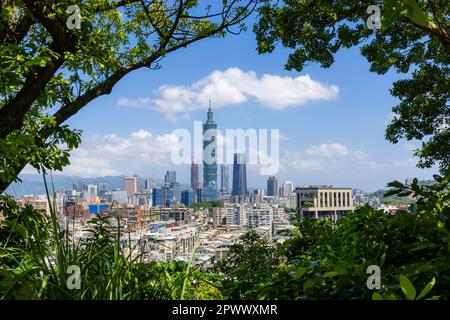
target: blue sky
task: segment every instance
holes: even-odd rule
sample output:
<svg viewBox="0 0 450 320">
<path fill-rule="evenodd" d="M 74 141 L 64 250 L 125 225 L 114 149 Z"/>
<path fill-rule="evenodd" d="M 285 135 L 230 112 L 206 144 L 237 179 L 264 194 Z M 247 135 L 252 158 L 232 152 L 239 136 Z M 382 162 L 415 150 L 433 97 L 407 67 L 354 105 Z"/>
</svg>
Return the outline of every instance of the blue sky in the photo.
<svg viewBox="0 0 450 320">
<path fill-rule="evenodd" d="M 252 71 L 259 85 L 259 92 L 247 94 L 241 103 L 214 105 L 220 98 L 211 94 L 215 119 L 220 129 L 279 128 L 282 136 L 280 144 L 281 169 L 277 175 L 279 179 L 293 181 L 295 185 L 324 184 L 362 188 L 368 191 L 383 187 L 393 179 L 402 180 L 409 176 L 427 179 L 437 170 L 417 170 L 411 150 L 421 143 L 402 141 L 395 146 L 384 140 L 385 129 L 391 110 L 397 101 L 388 94 L 393 81 L 403 76 L 391 72 L 382 76 L 369 72 L 369 65 L 356 48 L 343 50 L 336 56 L 334 65 L 328 69 L 323 69 L 318 65 L 310 65 L 301 72 L 283 70 L 289 52 L 279 46 L 273 54 L 257 55 L 254 36 L 251 30 L 238 36 L 230 35 L 223 39 L 207 39 L 172 54 L 163 59 L 159 70 L 139 70 L 129 75 L 118 84 L 110 95 L 95 100 L 67 122 L 73 127 L 83 131 L 83 142 L 80 148 L 72 153 L 72 165 L 65 169 L 64 174 L 77 175 L 89 177 L 111 174 L 137 174 L 161 179 L 167 169 L 177 170 L 177 179 L 183 182 L 189 181 L 189 167 L 185 165 L 174 166 L 167 158 L 173 142 L 171 134 L 177 127 L 192 130 L 194 120 L 206 120 L 206 106 L 192 105 L 189 112 L 158 111 L 155 101 L 162 98 L 159 92 L 165 88 L 183 88 L 191 92 L 196 90 L 192 85 L 216 72 L 223 76 L 224 72 L 232 67 L 248 77 Z M 264 92 L 261 82 L 263 75 L 286 77 L 291 80 L 308 74 L 312 81 L 328 93 L 336 85 L 338 93 L 322 99 L 323 93 L 311 93 L 313 97 L 287 106 L 276 106 L 278 91 Z M 256 168 L 249 168 L 248 183 L 249 187 L 265 187 L 266 176 L 261 176 Z M 227 95 L 231 102 L 235 100 L 231 93 Z"/>
</svg>

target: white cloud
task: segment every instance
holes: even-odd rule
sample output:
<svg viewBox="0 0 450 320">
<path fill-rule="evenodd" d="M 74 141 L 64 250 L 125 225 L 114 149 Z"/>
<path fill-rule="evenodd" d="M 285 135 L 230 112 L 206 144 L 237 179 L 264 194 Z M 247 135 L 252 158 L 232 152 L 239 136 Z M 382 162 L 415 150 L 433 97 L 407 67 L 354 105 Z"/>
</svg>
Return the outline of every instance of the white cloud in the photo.
<svg viewBox="0 0 450 320">
<path fill-rule="evenodd" d="M 140 108 L 148 106 L 152 102 L 151 99 L 147 98 L 142 98 L 140 97 L 136 99 L 132 100 L 130 100 L 124 97 L 120 97 L 117 101 L 117 104 L 120 106 L 131 107 L 136 108 Z"/>
<path fill-rule="evenodd" d="M 357 151 L 352 152 L 353 157 L 358 160 L 363 160 L 367 159 L 368 155 L 364 152 L 360 150 L 355 150 Z"/>
<path fill-rule="evenodd" d="M 138 98 L 133 100 L 123 97 L 118 99 L 117 104 L 121 106 L 136 107 L 151 107 L 166 115 L 169 119 L 173 120 L 175 114 L 186 114 L 195 110 L 207 108 L 211 99 L 215 108 L 239 104 L 250 100 L 254 100 L 264 107 L 280 110 L 290 107 L 298 107 L 314 101 L 327 100 L 332 100 L 337 98 L 340 89 L 335 85 L 327 85 L 311 79 L 309 75 L 294 77 L 264 74 L 260 77 L 253 71 L 245 72 L 238 68 L 230 68 L 224 71 L 215 71 L 189 86 L 164 85 L 155 90 L 156 98 Z"/>
<path fill-rule="evenodd" d="M 409 158 L 398 160 L 393 160 L 393 164 L 397 166 L 408 167 L 416 167 L 418 160 L 417 158 L 409 157 Z"/>
<path fill-rule="evenodd" d="M 363 170 L 371 169 L 375 170 L 383 165 L 378 165 L 375 161 L 369 160 L 369 156 L 362 150 L 351 150 L 347 145 L 336 143 L 324 144 L 326 143 L 310 147 L 303 150 L 292 151 L 288 150 L 284 152 L 281 158 L 281 166 L 282 170 L 287 171 L 292 170 L 298 172 L 306 172 L 312 170 L 330 170 L 343 175 L 349 168 L 352 170 L 356 168 Z"/>
<path fill-rule="evenodd" d="M 296 159 L 291 161 L 290 166 L 298 170 L 318 170 L 322 169 L 320 162 L 318 160 Z"/>
<path fill-rule="evenodd" d="M 306 155 L 318 157 L 332 158 L 341 157 L 347 156 L 349 154 L 349 150 L 348 149 L 345 145 L 337 143 L 334 143 L 330 144 L 322 144 L 318 146 L 314 146 L 309 148 L 305 151 Z"/>
<path fill-rule="evenodd" d="M 142 129 L 132 133 L 129 137 L 123 137 L 116 134 L 109 134 L 101 136 L 97 135 L 84 137 L 82 146 L 71 153 L 70 160 L 71 164 L 65 168 L 63 173 L 69 175 L 75 175 L 85 177 L 95 177 L 109 175 L 131 174 L 135 172 L 142 172 L 146 171 L 150 168 L 161 169 L 173 166 L 170 156 L 173 149 L 178 145 L 178 138 L 173 134 L 154 135 L 147 131 Z"/>
</svg>

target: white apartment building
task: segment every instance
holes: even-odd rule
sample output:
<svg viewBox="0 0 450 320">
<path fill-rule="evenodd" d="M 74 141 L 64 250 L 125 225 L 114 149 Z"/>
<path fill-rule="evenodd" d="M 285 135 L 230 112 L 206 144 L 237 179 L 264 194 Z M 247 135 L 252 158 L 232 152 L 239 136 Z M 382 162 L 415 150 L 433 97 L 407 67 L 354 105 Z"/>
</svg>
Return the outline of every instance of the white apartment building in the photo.
<svg viewBox="0 0 450 320">
<path fill-rule="evenodd" d="M 246 226 L 247 222 L 247 212 L 245 206 L 243 204 L 236 206 L 226 207 L 226 224 L 229 225 L 242 226 Z"/>
<path fill-rule="evenodd" d="M 273 208 L 268 206 L 267 207 L 253 208 L 248 208 L 247 215 L 247 227 L 252 229 L 253 228 L 269 227 L 270 228 L 272 227 L 273 219 Z"/>
<path fill-rule="evenodd" d="M 227 212 L 226 208 L 214 207 L 213 208 L 213 225 L 217 226 L 219 225 L 223 225 L 227 224 Z"/>
</svg>

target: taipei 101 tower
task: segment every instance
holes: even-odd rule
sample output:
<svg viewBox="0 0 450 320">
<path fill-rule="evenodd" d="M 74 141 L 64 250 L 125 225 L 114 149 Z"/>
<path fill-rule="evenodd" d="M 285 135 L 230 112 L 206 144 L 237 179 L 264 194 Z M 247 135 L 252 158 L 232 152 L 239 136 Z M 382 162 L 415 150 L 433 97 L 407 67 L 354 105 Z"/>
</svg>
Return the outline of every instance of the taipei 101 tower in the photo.
<svg viewBox="0 0 450 320">
<path fill-rule="evenodd" d="M 217 190 L 217 128 L 217 124 L 213 120 L 213 113 L 211 109 L 211 100 L 209 103 L 209 108 L 207 114 L 207 121 L 203 125 L 203 187 L 212 187 Z"/>
</svg>

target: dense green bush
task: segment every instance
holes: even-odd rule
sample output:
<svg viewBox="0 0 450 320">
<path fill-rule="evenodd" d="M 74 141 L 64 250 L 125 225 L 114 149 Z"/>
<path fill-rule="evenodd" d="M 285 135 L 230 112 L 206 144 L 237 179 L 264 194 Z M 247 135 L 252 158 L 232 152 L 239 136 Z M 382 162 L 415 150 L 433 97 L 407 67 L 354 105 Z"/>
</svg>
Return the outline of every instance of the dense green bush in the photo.
<svg viewBox="0 0 450 320">
<path fill-rule="evenodd" d="M 269 247 L 258 239 L 243 243 L 232 249 L 233 255 L 224 261 L 221 271 L 225 274 L 224 279 L 232 278 L 231 287 L 224 290 L 226 296 L 232 298 L 272 299 L 412 299 L 417 297 L 424 298 L 418 293 L 411 294 L 417 289 L 425 288 L 426 298 L 437 298 L 448 299 L 450 295 L 450 235 L 449 231 L 450 203 L 450 174 L 445 177 L 435 176 L 436 183 L 430 186 L 420 186 L 416 179 L 410 188 L 396 181 L 389 184 L 392 189 L 389 193 L 401 196 L 413 195 L 418 201 L 410 208 L 410 212 L 400 211 L 393 215 L 366 206 L 346 215 L 334 225 L 328 219 L 299 219 L 296 228 L 290 232 L 290 238 L 278 249 Z M 380 266 L 381 272 L 381 290 L 369 290 L 366 284 L 368 277 L 367 268 L 372 265 Z M 256 255 L 252 256 L 249 252 L 260 252 L 264 247 L 267 260 Z M 262 280 L 259 275 L 262 271 L 265 276 Z M 240 291 L 239 297 L 233 294 Z M 276 254 L 278 259 L 272 258 Z"/>
<path fill-rule="evenodd" d="M 435 176 L 435 184 L 424 186 L 414 180 L 410 187 L 396 181 L 389 184 L 391 190 L 387 193 L 402 196 L 412 195 L 416 200 L 408 212 L 402 211 L 392 214 L 366 206 L 344 216 L 335 225 L 328 219 L 298 219 L 295 229 L 288 232 L 289 237 L 281 246 L 275 247 L 255 232 L 248 232 L 231 248 L 227 257 L 212 270 L 204 272 L 194 267 L 192 262 L 145 263 L 141 255 L 133 256 L 119 242 L 119 229 L 116 235 L 111 234 L 110 218 L 96 217 L 90 224 L 94 238 L 85 242 L 75 242 L 63 231 L 59 229 L 53 209 L 50 216 L 29 207 L 21 207 L 10 198 L 0 198 L 0 211 L 5 219 L 0 222 L 0 299 L 263 299 L 449 299 L 450 295 L 450 171 L 443 177 Z M 66 283 L 68 278 L 67 269 L 71 265 L 79 265 L 81 270 L 81 289 L 68 290 Z M 368 267 L 375 265 L 381 269 L 381 288 L 372 290 L 367 287 Z M 49 256 L 55 257 L 49 262 Z"/>
<path fill-rule="evenodd" d="M 176 299 L 221 299 L 217 275 L 202 272 L 192 267 L 192 262 L 144 263 L 142 254 L 132 257 L 130 253 L 133 248 L 121 245 L 119 239 L 120 229 L 116 236 L 111 235 L 110 219 L 106 217 L 96 217 L 89 222 L 93 238 L 87 241 L 77 242 L 71 240 L 67 233 L 59 229 L 52 209 L 50 218 L 44 212 L 35 210 L 30 206 L 21 207 L 10 198 L 1 197 L 0 202 L 0 212 L 6 220 L 0 222 L 0 299 Z M 80 289 L 69 289 L 67 283 L 71 274 L 66 271 L 70 265 L 80 266 Z"/>
</svg>

